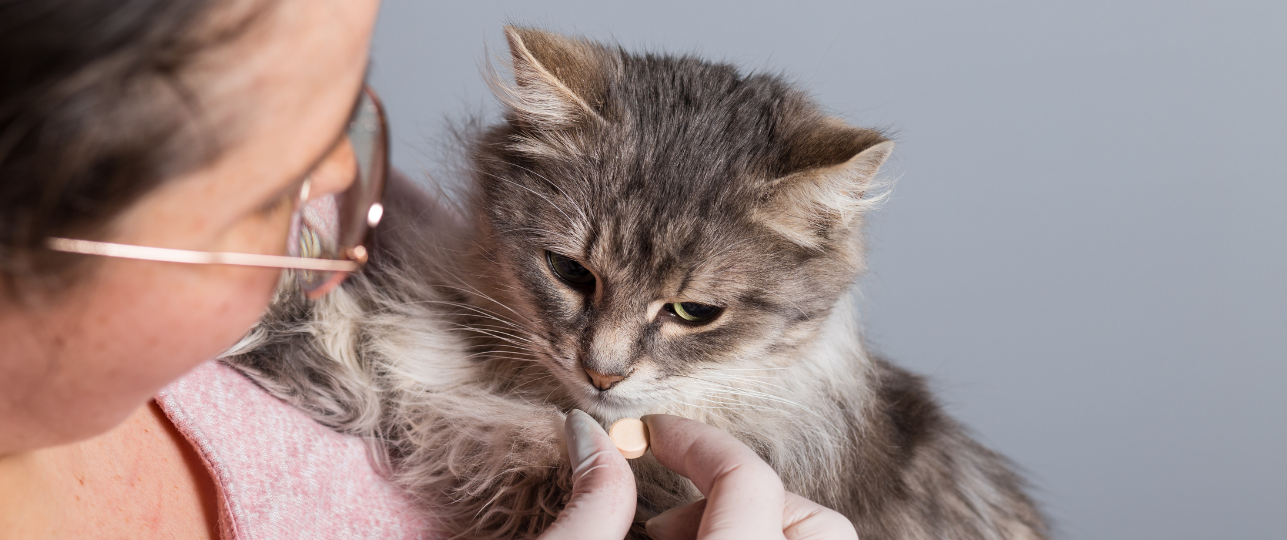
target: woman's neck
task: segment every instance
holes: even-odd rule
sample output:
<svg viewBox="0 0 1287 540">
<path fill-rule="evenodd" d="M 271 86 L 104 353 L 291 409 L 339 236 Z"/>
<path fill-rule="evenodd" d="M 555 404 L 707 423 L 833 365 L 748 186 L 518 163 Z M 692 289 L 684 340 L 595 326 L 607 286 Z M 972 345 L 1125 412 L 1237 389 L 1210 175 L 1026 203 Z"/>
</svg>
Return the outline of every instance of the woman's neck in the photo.
<svg viewBox="0 0 1287 540">
<path fill-rule="evenodd" d="M 153 537 L 218 538 L 216 488 L 199 456 L 153 402 L 133 413 L 126 422 L 104 435 L 75 443 L 0 457 L 0 538 L 84 537 Z"/>
</svg>

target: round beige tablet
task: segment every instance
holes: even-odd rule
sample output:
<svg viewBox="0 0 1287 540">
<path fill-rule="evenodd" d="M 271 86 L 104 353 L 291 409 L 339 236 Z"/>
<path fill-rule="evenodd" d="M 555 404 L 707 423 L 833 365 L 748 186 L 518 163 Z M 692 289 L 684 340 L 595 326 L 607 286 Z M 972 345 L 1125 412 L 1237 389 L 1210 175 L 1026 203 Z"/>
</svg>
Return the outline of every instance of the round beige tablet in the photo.
<svg viewBox="0 0 1287 540">
<path fill-rule="evenodd" d="M 646 425 L 638 419 L 632 418 L 623 418 L 614 423 L 609 430 L 609 434 L 617 447 L 624 457 L 628 459 L 634 459 L 643 456 L 648 448 L 648 434 Z"/>
</svg>

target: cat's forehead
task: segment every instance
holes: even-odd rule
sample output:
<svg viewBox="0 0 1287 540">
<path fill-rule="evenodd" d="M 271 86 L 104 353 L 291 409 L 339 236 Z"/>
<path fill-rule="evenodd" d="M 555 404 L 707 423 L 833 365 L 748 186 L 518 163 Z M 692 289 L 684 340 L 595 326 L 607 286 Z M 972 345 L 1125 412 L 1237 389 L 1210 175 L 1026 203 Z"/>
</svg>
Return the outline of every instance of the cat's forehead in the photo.
<svg viewBox="0 0 1287 540">
<path fill-rule="evenodd" d="M 765 76 L 743 77 L 730 66 L 706 63 L 687 58 L 648 56 L 627 61 L 624 75 L 612 88 L 603 121 L 590 126 L 584 145 L 592 152 L 621 152 L 626 157 L 615 164 L 633 168 L 639 175 L 673 183 L 669 188 L 676 192 L 710 190 L 721 191 L 729 181 L 744 184 L 765 180 L 781 153 L 777 129 L 784 113 L 782 104 L 791 99 L 793 91 L 778 78 Z"/>
<path fill-rule="evenodd" d="M 736 294 L 739 289 L 756 286 L 760 280 L 767 278 L 765 251 L 775 251 L 771 237 L 758 233 L 757 228 L 735 216 L 708 215 L 661 211 L 641 207 L 608 214 L 600 214 L 585 238 L 584 253 L 588 263 L 608 281 L 666 294 L 677 294 L 685 290 L 714 294 Z M 680 207 L 692 208 L 687 205 L 676 204 Z"/>
<path fill-rule="evenodd" d="M 603 121 L 587 126 L 570 137 L 576 146 L 563 159 L 582 162 L 573 167 L 553 166 L 573 173 L 559 180 L 574 185 L 577 191 L 591 195 L 587 201 L 601 211 L 641 222 L 663 221 L 671 227 L 647 227 L 680 234 L 688 223 L 748 213 L 758 200 L 765 185 L 772 180 L 781 150 L 773 132 L 776 113 L 771 105 L 780 89 L 770 80 L 745 80 L 729 69 L 693 62 L 692 69 L 705 71 L 690 77 L 665 76 L 667 67 L 678 71 L 686 63 L 665 58 L 671 65 L 641 71 L 658 71 L 651 77 L 642 77 L 611 95 L 616 100 Z"/>
<path fill-rule="evenodd" d="M 731 65 L 713 63 L 690 57 L 658 55 L 622 56 L 620 69 L 594 101 L 598 114 L 574 125 L 531 130 L 515 124 L 513 132 L 505 133 L 505 144 L 527 164 L 520 174 L 530 181 L 524 186 L 495 186 L 512 193 L 523 189 L 558 190 L 582 197 L 582 203 L 601 209 L 643 211 L 691 219 L 703 214 L 748 212 L 761 195 L 766 184 L 781 176 L 783 160 L 788 150 L 784 134 L 792 121 L 815 111 L 804 96 L 781 78 L 770 75 L 744 75 Z"/>
</svg>

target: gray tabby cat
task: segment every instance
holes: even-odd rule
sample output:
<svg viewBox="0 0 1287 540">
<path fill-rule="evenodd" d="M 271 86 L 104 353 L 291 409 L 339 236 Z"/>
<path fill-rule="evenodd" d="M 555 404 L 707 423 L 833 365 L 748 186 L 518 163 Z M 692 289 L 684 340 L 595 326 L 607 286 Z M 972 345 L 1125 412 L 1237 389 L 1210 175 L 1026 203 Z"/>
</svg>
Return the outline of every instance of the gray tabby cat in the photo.
<svg viewBox="0 0 1287 540">
<path fill-rule="evenodd" d="M 457 211 L 402 185 L 389 194 L 372 265 L 343 288 L 314 304 L 285 292 L 266 319 L 227 359 L 268 389 L 330 427 L 370 439 L 393 479 L 416 495 L 451 532 L 472 538 L 532 537 L 552 521 L 570 491 L 569 470 L 560 431 L 565 412 L 576 406 L 604 422 L 663 411 L 707 422 L 742 439 L 779 472 L 787 489 L 845 514 L 864 539 L 1045 539 L 1047 526 L 1006 459 L 976 443 L 935 404 L 922 379 L 866 352 L 847 293 L 863 268 L 862 215 L 875 204 L 873 177 L 894 147 L 882 134 L 825 116 L 810 99 L 777 76 L 740 74 L 734 67 L 687 57 L 629 54 L 617 48 L 528 29 L 507 28 L 516 84 L 494 84 L 507 109 L 506 121 L 479 133 L 471 145 L 472 190 L 467 208 Z M 638 480 L 640 518 L 697 499 L 693 486 L 646 457 L 632 462 Z"/>
</svg>

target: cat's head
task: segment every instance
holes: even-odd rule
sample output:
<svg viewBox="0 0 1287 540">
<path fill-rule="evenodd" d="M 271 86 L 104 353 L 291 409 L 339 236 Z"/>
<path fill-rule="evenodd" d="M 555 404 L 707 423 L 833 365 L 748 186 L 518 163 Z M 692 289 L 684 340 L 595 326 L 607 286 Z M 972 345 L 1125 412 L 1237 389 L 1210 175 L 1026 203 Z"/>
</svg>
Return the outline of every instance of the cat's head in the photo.
<svg viewBox="0 0 1287 540">
<path fill-rule="evenodd" d="M 478 212 L 485 233 L 483 279 L 497 282 L 491 290 L 504 297 L 505 309 L 493 310 L 527 329 L 518 344 L 533 350 L 582 408 L 606 417 L 665 411 L 667 404 L 717 394 L 720 385 L 736 385 L 753 371 L 797 362 L 796 351 L 816 337 L 819 327 L 862 269 L 861 216 L 873 204 L 872 179 L 894 146 L 876 131 L 852 127 L 823 114 L 809 98 L 776 75 L 742 75 L 732 66 L 686 57 L 628 54 L 617 48 L 529 29 L 507 28 L 516 83 L 495 86 L 508 107 L 507 122 L 485 135 L 473 154 L 480 188 Z"/>
</svg>

